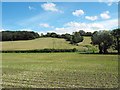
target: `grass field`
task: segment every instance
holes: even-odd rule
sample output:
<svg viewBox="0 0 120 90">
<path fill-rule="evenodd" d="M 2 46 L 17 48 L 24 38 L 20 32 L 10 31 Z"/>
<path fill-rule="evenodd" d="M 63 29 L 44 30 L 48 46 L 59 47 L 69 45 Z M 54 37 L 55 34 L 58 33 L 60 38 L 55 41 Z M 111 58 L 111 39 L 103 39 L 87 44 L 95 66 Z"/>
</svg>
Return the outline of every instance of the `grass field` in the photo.
<svg viewBox="0 0 120 90">
<path fill-rule="evenodd" d="M 2 42 L 2 49 L 5 50 L 25 50 L 40 49 L 48 48 L 61 49 L 71 49 L 75 48 L 81 51 L 87 51 L 89 48 L 89 50 L 94 49 L 92 50 L 97 50 L 96 47 L 95 47 L 90 44 L 91 40 L 90 37 L 84 37 L 84 41 L 80 43 L 79 44 L 78 46 L 70 44 L 69 43 L 69 42 L 64 39 L 52 38 L 41 38 L 33 40 L 18 41 L 14 41 L 0 42 L 1 44 Z"/>
<path fill-rule="evenodd" d="M 94 87 L 101 88 L 114 88 L 118 87 L 118 56 L 116 55 L 99 55 L 87 54 L 69 53 L 4 53 L 2 54 L 3 62 L 2 68 L 3 70 L 3 87 L 8 88 L 13 87 L 11 88 L 16 88 L 20 87 L 24 88 L 28 87 L 33 88 L 51 88 L 56 87 L 78 88 L 96 88 Z"/>
</svg>

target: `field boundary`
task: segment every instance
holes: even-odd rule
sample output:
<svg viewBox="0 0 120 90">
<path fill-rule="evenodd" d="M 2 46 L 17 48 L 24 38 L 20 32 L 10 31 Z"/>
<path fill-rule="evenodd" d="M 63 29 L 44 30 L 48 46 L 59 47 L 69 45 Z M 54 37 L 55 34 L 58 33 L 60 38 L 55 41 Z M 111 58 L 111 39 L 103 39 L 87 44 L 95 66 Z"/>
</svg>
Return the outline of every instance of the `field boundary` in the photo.
<svg viewBox="0 0 120 90">
<path fill-rule="evenodd" d="M 0 51 L 2 53 L 45 53 L 58 52 L 76 52 L 78 50 L 75 48 L 71 49 L 42 49 L 28 50 L 4 50 Z"/>
<path fill-rule="evenodd" d="M 1 50 L 0 53 L 59 53 L 64 52 L 62 53 L 69 52 L 78 52 L 80 54 L 99 54 L 101 53 L 89 51 L 87 52 L 80 51 L 75 48 L 71 49 L 42 49 L 28 50 Z M 120 55 L 116 52 L 109 52 L 111 53 L 101 54 L 102 55 Z"/>
</svg>

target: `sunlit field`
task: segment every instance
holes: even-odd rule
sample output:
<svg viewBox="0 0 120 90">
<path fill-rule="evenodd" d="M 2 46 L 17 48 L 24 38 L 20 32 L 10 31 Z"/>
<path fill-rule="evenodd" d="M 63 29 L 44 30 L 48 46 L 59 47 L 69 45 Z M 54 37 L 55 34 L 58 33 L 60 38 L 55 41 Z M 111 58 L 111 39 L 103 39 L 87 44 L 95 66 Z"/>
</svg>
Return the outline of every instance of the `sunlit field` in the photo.
<svg viewBox="0 0 120 90">
<path fill-rule="evenodd" d="M 79 43 L 78 46 L 70 44 L 70 42 L 69 42 L 64 39 L 54 38 L 40 38 L 33 40 L 26 40 L 20 41 L 22 40 L 18 41 L 10 41 L 0 42 L 1 43 L 3 47 L 2 46 L 2 50 L 27 50 L 42 49 L 47 48 L 62 49 L 71 49 L 75 48 L 81 51 L 86 51 L 90 50 L 93 51 L 91 50 L 97 51 L 98 49 L 94 46 L 93 46 L 89 43 L 91 43 L 91 38 L 89 37 L 84 37 L 84 38 L 83 42 Z"/>
<path fill-rule="evenodd" d="M 1 76 L 2 78 L 1 85 L 2 90 L 11 90 L 15 89 L 26 90 L 46 89 L 46 90 L 50 89 L 59 90 L 57 89 L 64 90 L 89 90 L 93 89 L 106 90 L 108 89 L 117 90 L 119 89 L 119 75 L 118 66 L 119 68 L 118 62 L 120 58 L 119 56 L 120 52 L 120 29 L 118 21 L 118 9 L 120 3 L 114 0 L 108 0 L 105 3 L 103 0 L 94 2 L 85 1 L 81 2 L 74 0 L 73 1 L 69 0 L 64 1 L 58 0 L 54 1 L 39 1 L 39 0 L 32 2 L 28 0 L 24 2 L 19 0 L 19 2 L 6 0 L 0 4 L 1 8 L 1 12 L 2 26 L 0 29 L 0 44 L 1 48 L 0 52 L 1 56 Z"/>
<path fill-rule="evenodd" d="M 3 62 L 2 60 L 3 64 L 2 67 L 3 71 L 2 75 L 3 79 L 3 87 L 6 88 L 59 88 L 57 87 L 64 88 L 117 88 L 118 86 L 118 56 L 116 55 L 97 55 L 90 54 L 68 53 L 4 53 L 2 54 Z"/>
</svg>

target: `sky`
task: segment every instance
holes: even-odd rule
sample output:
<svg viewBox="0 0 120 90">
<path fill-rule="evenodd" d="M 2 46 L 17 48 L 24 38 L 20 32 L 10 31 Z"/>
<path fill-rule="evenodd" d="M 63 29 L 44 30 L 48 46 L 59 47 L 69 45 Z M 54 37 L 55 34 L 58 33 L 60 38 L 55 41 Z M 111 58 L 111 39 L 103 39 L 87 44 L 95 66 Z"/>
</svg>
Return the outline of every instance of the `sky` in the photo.
<svg viewBox="0 0 120 90">
<path fill-rule="evenodd" d="M 87 32 L 92 32 L 102 30 L 110 30 L 114 29 L 118 27 L 118 3 L 114 2 L 104 2 L 106 3 L 100 2 L 3 2 L 2 5 L 2 31 L 8 30 L 15 31 L 19 30 L 22 31 L 34 31 L 40 33 L 55 32 L 60 34 L 67 33 L 71 33 L 76 31 L 83 30 Z"/>
</svg>

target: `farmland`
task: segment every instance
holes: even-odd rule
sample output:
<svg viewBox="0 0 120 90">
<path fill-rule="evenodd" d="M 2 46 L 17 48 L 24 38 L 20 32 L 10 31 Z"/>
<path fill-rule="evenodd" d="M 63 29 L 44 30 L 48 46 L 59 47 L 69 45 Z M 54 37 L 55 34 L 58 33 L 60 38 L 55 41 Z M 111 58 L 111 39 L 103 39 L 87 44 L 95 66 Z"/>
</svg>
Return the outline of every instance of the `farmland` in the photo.
<svg viewBox="0 0 120 90">
<path fill-rule="evenodd" d="M 0 6 L 2 7 L 1 12 L 2 25 L 0 29 L 0 44 L 1 50 L 0 48 L 1 60 L 0 62 L 1 66 L 1 82 L 0 87 L 4 90 L 18 90 L 16 89 L 25 90 L 43 89 L 47 90 L 51 89 L 58 90 L 58 89 L 63 90 L 89 90 L 93 89 L 106 90 L 110 89 L 111 90 L 119 90 L 119 76 L 120 42 L 120 29 L 118 21 L 118 12 L 119 2 L 111 2 L 114 0 L 110 0 L 107 2 L 103 2 L 98 1 L 94 2 L 83 2 L 67 0 L 65 2 L 60 0 L 52 1 L 39 1 L 39 0 L 32 2 L 28 0 L 25 2 L 21 1 L 17 2 L 16 0 L 11 2 L 6 0 L 2 2 Z"/>
<path fill-rule="evenodd" d="M 75 52 L 73 53 L 2 53 L 2 78 L 3 82 L 2 84 L 3 88 L 117 88 L 118 86 L 118 57 L 117 55 L 87 54 L 80 54 L 79 52 Z M 75 48 L 79 50 L 80 51 L 86 51 L 93 50 L 98 51 L 97 47 L 90 44 L 91 40 L 90 37 L 84 37 L 84 41 L 75 45 L 69 44 L 69 42 L 64 39 L 52 38 L 39 38 L 34 40 L 14 41 L 0 42 L 1 43 L 3 47 L 1 48 L 4 50 L 29 50 L 49 48 L 60 49 L 70 49 Z"/>
<path fill-rule="evenodd" d="M 33 40 L 28 40 L 18 41 L 14 41 L 0 42 L 2 45 L 2 50 L 26 50 L 41 49 L 47 48 L 62 49 L 71 49 L 75 48 L 81 51 L 87 51 L 89 48 L 89 50 L 93 50 L 97 51 L 98 50 L 94 45 L 93 47 L 90 43 L 91 41 L 90 37 L 84 37 L 84 41 L 78 44 L 78 46 L 70 44 L 69 43 L 69 42 L 64 39 L 52 38 L 40 38 Z"/>
<path fill-rule="evenodd" d="M 2 75 L 3 79 L 3 87 L 8 88 L 34 88 L 114 88 L 118 87 L 118 56 L 116 55 L 99 55 L 89 54 L 69 53 L 18 53 L 3 53 L 2 55 L 3 63 L 2 67 L 3 71 Z"/>
</svg>

